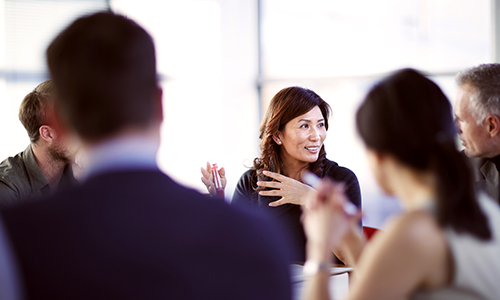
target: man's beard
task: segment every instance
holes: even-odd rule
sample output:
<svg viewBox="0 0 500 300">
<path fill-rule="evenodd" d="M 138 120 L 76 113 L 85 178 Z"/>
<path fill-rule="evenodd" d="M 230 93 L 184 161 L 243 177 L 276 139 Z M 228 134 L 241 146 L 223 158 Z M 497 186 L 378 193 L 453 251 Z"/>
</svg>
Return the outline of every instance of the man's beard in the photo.
<svg viewBox="0 0 500 300">
<path fill-rule="evenodd" d="M 66 164 L 70 163 L 70 159 L 68 153 L 68 151 L 62 147 L 61 147 L 59 143 L 55 143 L 57 144 L 51 144 L 48 149 L 50 155 L 53 160 L 57 162 L 61 162 L 65 164 Z"/>
</svg>

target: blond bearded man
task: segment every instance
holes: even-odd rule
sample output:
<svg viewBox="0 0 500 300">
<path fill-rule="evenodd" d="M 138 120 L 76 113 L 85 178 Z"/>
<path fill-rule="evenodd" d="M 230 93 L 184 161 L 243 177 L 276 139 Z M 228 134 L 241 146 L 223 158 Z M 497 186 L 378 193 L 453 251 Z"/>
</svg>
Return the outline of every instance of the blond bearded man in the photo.
<svg viewBox="0 0 500 300">
<path fill-rule="evenodd" d="M 76 184 L 72 169 L 71 163 L 74 159 L 77 146 L 75 140 L 62 129 L 56 116 L 53 99 L 54 91 L 52 80 L 47 80 L 37 86 L 33 91 L 26 95 L 21 104 L 19 112 L 19 118 L 26 130 L 30 139 L 30 145 L 22 152 L 13 157 L 9 157 L 0 163 L 0 205 L 3 206 L 23 201 L 30 198 L 36 198 L 49 195 L 60 187 L 68 187 Z"/>
</svg>

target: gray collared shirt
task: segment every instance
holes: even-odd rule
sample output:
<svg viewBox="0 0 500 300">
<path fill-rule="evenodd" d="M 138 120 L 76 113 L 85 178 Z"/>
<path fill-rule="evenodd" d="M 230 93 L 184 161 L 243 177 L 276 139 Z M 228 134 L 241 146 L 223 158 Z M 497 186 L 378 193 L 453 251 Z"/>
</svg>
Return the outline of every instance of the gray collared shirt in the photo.
<svg viewBox="0 0 500 300">
<path fill-rule="evenodd" d="M 38 165 L 30 144 L 24 151 L 19 153 L 15 157 L 10 157 L 0 163 L 0 206 L 4 206 L 26 200 L 30 198 L 38 198 L 47 196 L 51 193 L 51 189 L 47 180 Z M 69 163 L 64 169 L 60 184 L 60 187 L 67 187 L 75 185 L 77 182 L 73 175 L 72 169 Z"/>
</svg>

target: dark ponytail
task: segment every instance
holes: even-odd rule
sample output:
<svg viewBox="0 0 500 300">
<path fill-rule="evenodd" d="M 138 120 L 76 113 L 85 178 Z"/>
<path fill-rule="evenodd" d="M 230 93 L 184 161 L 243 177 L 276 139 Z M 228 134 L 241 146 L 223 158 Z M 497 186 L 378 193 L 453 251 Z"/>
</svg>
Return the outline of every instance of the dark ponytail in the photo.
<svg viewBox="0 0 500 300">
<path fill-rule="evenodd" d="M 437 209 L 437 219 L 439 224 L 443 227 L 450 226 L 458 233 L 469 233 L 481 239 L 486 240 L 490 239 L 491 235 L 486 218 L 475 198 L 473 183 L 470 170 L 463 156 L 456 149 L 454 142 L 448 143 L 437 148 L 434 168 L 437 180 L 437 190 L 438 194 Z"/>
<path fill-rule="evenodd" d="M 371 89 L 357 113 L 356 121 L 359 134 L 369 148 L 381 153 L 385 153 L 393 155 L 406 165 L 417 170 L 434 172 L 437 182 L 436 216 L 441 227 L 450 227 L 459 233 L 467 233 L 484 240 L 490 239 L 491 235 L 487 220 L 475 197 L 472 178 L 465 159 L 456 149 L 455 140 L 456 135 L 449 101 L 436 84 L 415 70 L 409 69 L 404 69 L 387 78 Z"/>
</svg>

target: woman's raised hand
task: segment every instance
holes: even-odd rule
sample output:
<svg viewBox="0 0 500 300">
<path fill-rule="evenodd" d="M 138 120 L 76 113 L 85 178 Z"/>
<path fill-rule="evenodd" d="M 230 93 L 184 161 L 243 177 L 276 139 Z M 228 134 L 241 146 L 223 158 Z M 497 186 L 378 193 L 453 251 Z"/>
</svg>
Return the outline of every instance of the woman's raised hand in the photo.
<svg viewBox="0 0 500 300">
<path fill-rule="evenodd" d="M 201 170 L 202 175 L 201 180 L 205 185 L 207 189 L 211 196 L 217 196 L 217 192 L 215 187 L 214 180 L 212 173 L 212 168 L 211 164 L 207 161 L 206 169 L 202 167 Z M 218 172 L 221 180 L 222 188 L 225 189 L 227 181 L 225 175 L 225 170 L 222 166 L 222 168 L 220 168 Z"/>
<path fill-rule="evenodd" d="M 276 173 L 268 171 L 263 171 L 263 174 L 276 180 L 277 181 L 258 181 L 257 184 L 258 186 L 268 188 L 272 188 L 272 190 L 259 191 L 259 195 L 264 196 L 279 196 L 282 198 L 269 204 L 269 206 L 276 207 L 285 204 L 291 204 L 302 205 L 306 204 L 305 199 L 309 192 L 314 192 L 315 190 L 311 187 L 301 182 L 283 175 Z"/>
</svg>

